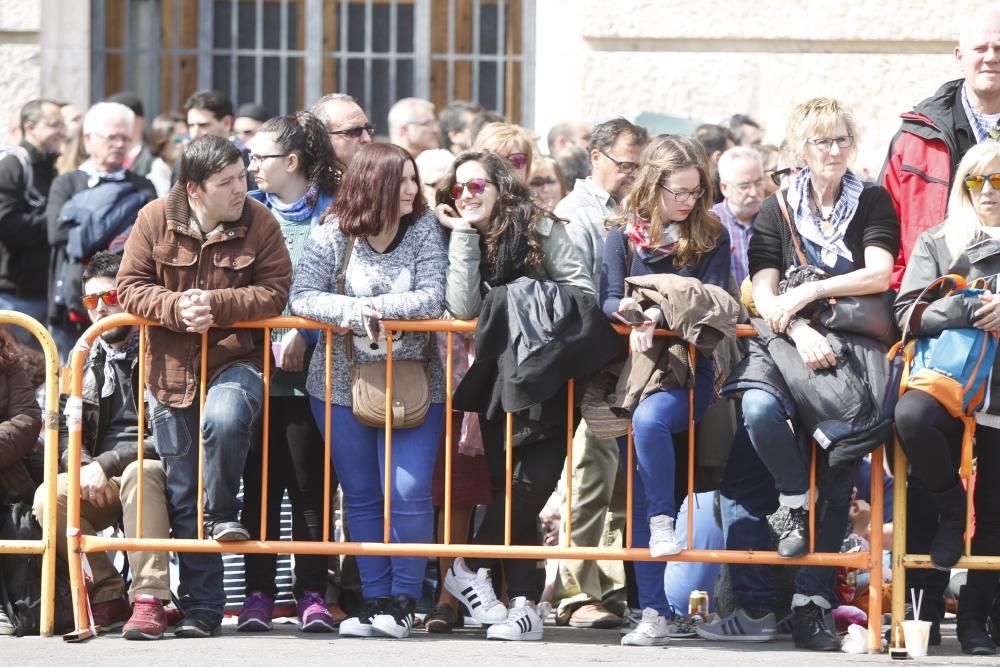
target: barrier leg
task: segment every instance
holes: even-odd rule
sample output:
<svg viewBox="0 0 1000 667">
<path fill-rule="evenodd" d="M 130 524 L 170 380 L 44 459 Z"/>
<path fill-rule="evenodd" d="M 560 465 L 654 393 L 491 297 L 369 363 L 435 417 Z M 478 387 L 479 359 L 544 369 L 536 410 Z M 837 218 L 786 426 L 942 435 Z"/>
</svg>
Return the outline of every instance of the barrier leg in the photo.
<svg viewBox="0 0 1000 667">
<path fill-rule="evenodd" d="M 894 474 L 893 519 L 893 574 L 890 648 L 901 644 L 901 624 L 904 618 L 904 611 L 906 591 L 906 571 L 904 563 L 906 545 L 907 465 L 907 461 L 897 438 L 894 438 L 894 461 L 893 470 Z"/>
<path fill-rule="evenodd" d="M 868 653 L 881 653 L 882 594 L 883 584 L 883 518 L 884 514 L 883 447 L 879 447 L 871 456 L 870 494 L 871 500 L 870 543 L 869 547 L 871 562 L 869 578 L 868 643 Z"/>
</svg>

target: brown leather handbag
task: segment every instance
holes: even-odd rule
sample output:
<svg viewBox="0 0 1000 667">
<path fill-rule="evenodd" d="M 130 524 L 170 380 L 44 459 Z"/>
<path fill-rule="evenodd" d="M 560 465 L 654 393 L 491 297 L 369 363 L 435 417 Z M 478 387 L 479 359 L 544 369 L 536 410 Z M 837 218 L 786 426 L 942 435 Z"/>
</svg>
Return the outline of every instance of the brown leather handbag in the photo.
<svg viewBox="0 0 1000 667">
<path fill-rule="evenodd" d="M 364 426 L 385 427 L 387 419 L 386 389 L 387 385 L 387 361 L 355 363 L 353 339 L 353 332 L 345 335 L 345 348 L 349 366 L 353 414 Z M 426 418 L 430 405 L 430 379 L 426 363 L 421 361 L 393 359 L 392 403 L 390 413 L 392 427 L 398 429 L 414 428 L 422 424 Z M 355 239 L 352 235 L 347 240 L 343 258 L 337 272 L 337 289 L 340 294 L 345 294 L 346 269 L 351 257 Z"/>
</svg>

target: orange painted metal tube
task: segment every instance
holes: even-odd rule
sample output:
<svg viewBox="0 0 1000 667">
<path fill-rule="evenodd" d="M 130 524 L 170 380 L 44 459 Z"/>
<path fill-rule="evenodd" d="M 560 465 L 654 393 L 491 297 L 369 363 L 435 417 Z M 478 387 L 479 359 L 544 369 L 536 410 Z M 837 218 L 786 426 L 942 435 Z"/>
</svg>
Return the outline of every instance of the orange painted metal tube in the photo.
<svg viewBox="0 0 1000 667">
<path fill-rule="evenodd" d="M 393 395 L 393 335 L 391 330 L 386 330 L 387 342 L 387 352 L 386 375 L 384 443 L 385 450 L 384 493 L 384 519 L 383 540 L 387 545 L 390 541 L 391 529 L 390 522 L 393 472 L 392 449 Z"/>
<path fill-rule="evenodd" d="M 809 553 L 815 552 L 815 512 L 816 490 L 817 447 L 815 440 L 811 440 L 811 447 L 810 475 L 809 492 Z"/>
<path fill-rule="evenodd" d="M 140 426 L 138 433 L 137 464 L 138 486 L 136 494 L 136 537 L 143 538 L 144 496 L 144 461 L 145 437 L 144 426 Z M 137 424 L 145 425 L 145 413 L 146 403 L 143 396 L 146 378 L 145 360 L 146 326 L 139 326 L 139 352 L 138 365 L 139 393 L 140 399 L 137 403 Z"/>
<path fill-rule="evenodd" d="M 870 523 L 869 551 L 871 560 L 869 570 L 868 649 L 870 653 L 879 653 L 881 649 L 882 632 L 881 628 L 882 618 L 883 540 L 884 498 L 883 467 L 884 447 L 879 447 L 871 454 L 870 479 L 871 516 Z"/>
<path fill-rule="evenodd" d="M 323 542 L 330 542 L 331 517 L 331 467 L 332 463 L 331 436 L 332 368 L 332 333 L 328 330 L 325 336 L 325 349 L 324 426 L 324 506 L 323 529 Z"/>
<path fill-rule="evenodd" d="M 627 460 L 626 489 L 627 493 L 626 502 L 626 531 L 625 544 L 627 549 L 631 549 L 633 542 L 633 532 L 632 528 L 634 511 L 633 501 L 634 485 L 634 445 L 632 424 L 630 419 L 627 429 Z"/>
<path fill-rule="evenodd" d="M 271 340 L 272 330 L 265 326 L 263 337 L 264 342 L 263 351 L 263 400 L 261 434 L 262 442 L 260 519 L 260 540 L 267 540 L 267 501 L 269 486 L 269 439 L 270 409 L 271 363 L 272 349 Z M 207 349 L 202 352 L 207 355 Z"/>
<path fill-rule="evenodd" d="M 15 311 L 0 310 L 0 324 L 11 325 L 24 329 L 37 340 L 43 351 L 45 363 L 45 403 L 42 415 L 42 433 L 44 437 L 44 482 L 46 490 L 45 513 L 41 520 L 42 535 L 40 540 L 0 540 L 0 553 L 19 554 L 42 554 L 40 620 L 40 635 L 51 636 L 54 630 L 55 577 L 57 540 L 66 538 L 57 534 L 57 497 L 59 414 L 59 396 L 60 374 L 58 350 L 51 336 L 43 325 L 25 314 Z"/>
<path fill-rule="evenodd" d="M 572 475 L 573 471 L 574 407 L 574 398 L 575 384 L 572 378 L 567 382 L 567 450 L 565 467 L 566 483 L 565 496 L 567 500 L 566 505 L 565 520 L 567 544 L 571 543 L 572 529 L 572 496 L 573 482 Z"/>
<path fill-rule="evenodd" d="M 694 503 L 695 435 L 695 393 L 696 359 L 696 350 L 693 344 L 689 348 L 689 359 L 691 371 L 691 380 L 689 390 L 689 412 L 688 443 L 687 506 L 687 549 L 693 549 L 693 518 L 695 510 Z"/>
<path fill-rule="evenodd" d="M 508 412 L 505 415 L 505 495 L 504 544 L 510 546 L 511 542 L 512 526 L 512 475 L 513 465 L 512 460 L 513 446 L 512 442 L 513 424 L 513 415 Z"/>
<path fill-rule="evenodd" d="M 198 449 L 198 479 L 197 510 L 198 514 L 197 527 L 198 539 L 205 540 L 204 529 L 204 430 L 202 425 L 204 418 L 204 410 L 207 394 L 208 375 L 207 368 L 208 331 L 202 332 L 199 389 Z"/>
<path fill-rule="evenodd" d="M 453 423 L 452 406 L 452 389 L 454 332 L 448 331 L 447 335 L 445 380 L 446 388 L 445 411 L 445 466 L 444 489 L 444 545 L 451 545 L 452 529 L 452 477 L 453 455 L 452 450 L 453 444 L 452 427 Z"/>
<path fill-rule="evenodd" d="M 88 632 L 92 627 L 89 611 L 89 602 L 83 568 L 81 547 L 80 476 L 82 441 L 82 370 L 95 334 L 86 338 L 82 337 L 73 350 L 70 358 L 73 371 L 70 378 L 71 395 L 66 404 L 66 419 L 68 434 L 68 451 L 67 470 L 74 474 L 67 474 L 67 560 L 73 599 L 75 624 L 78 632 Z M 86 337 L 94 327 L 84 335 Z"/>
</svg>

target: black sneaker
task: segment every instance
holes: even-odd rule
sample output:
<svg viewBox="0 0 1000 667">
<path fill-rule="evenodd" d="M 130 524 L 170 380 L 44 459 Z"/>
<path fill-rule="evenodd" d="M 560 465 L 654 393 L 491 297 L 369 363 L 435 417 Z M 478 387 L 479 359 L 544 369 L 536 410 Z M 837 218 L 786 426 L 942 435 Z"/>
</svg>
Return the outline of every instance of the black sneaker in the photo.
<svg viewBox="0 0 1000 667">
<path fill-rule="evenodd" d="M 339 626 L 339 635 L 345 637 L 371 637 L 376 635 L 372 623 L 373 618 L 384 613 L 392 599 L 388 597 L 381 597 L 366 601 L 359 615 L 345 619 Z"/>
<path fill-rule="evenodd" d="M 377 615 L 370 621 L 375 636 L 380 636 L 400 639 L 408 637 L 413 624 L 416 605 L 415 601 L 409 597 L 400 595 L 393 597 L 383 609 L 383 613 Z"/>
<path fill-rule="evenodd" d="M 181 621 L 175 626 L 174 635 L 181 638 L 205 638 L 215 636 L 220 633 L 221 619 L 220 615 L 205 611 L 194 610 L 185 614 Z"/>
<path fill-rule="evenodd" d="M 978 618 L 964 618 L 958 617 L 956 634 L 963 652 L 970 655 L 996 655 L 997 647 L 987 631 L 986 623 Z"/>
<path fill-rule="evenodd" d="M 236 521 L 205 522 L 205 534 L 206 538 L 222 542 L 229 542 L 250 540 L 250 536 L 248 531 L 242 524 Z"/>
<path fill-rule="evenodd" d="M 824 610 L 813 602 L 793 608 L 793 638 L 796 648 L 820 651 L 839 651 L 841 646 L 840 639 L 827 626 L 824 616 Z"/>
<path fill-rule="evenodd" d="M 778 556 L 785 558 L 796 558 L 807 554 L 809 546 L 809 513 L 807 508 L 790 508 L 788 515 L 788 521 L 787 526 L 780 536 L 777 548 Z"/>
</svg>

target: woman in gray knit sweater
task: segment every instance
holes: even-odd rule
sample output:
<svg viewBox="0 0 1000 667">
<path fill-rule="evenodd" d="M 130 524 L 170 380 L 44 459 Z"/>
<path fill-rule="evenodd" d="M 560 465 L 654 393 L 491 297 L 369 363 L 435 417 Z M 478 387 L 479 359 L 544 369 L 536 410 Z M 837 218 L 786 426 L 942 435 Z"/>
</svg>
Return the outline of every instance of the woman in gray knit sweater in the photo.
<svg viewBox="0 0 1000 667">
<path fill-rule="evenodd" d="M 380 319 L 420 320 L 442 316 L 448 260 L 443 233 L 422 197 L 414 161 L 404 150 L 390 144 L 371 144 L 358 151 L 341 185 L 332 215 L 314 229 L 295 269 L 290 296 L 292 313 L 350 330 L 355 351 L 353 365 L 382 361 L 387 355 Z M 317 423 L 324 429 L 326 417 L 325 384 L 331 382 L 332 398 L 330 409 L 333 460 L 343 489 L 350 537 L 359 542 L 381 542 L 383 535 L 383 474 L 385 454 L 383 429 L 363 425 L 353 414 L 348 364 L 343 337 L 338 335 L 333 342 L 333 373 L 325 377 L 325 338 L 321 338 L 310 364 L 306 386 Z M 428 544 L 433 538 L 431 480 L 444 420 L 444 373 L 430 333 L 394 334 L 393 353 L 395 360 L 420 360 L 428 365 L 432 405 L 422 425 L 393 432 L 391 507 L 391 541 Z M 366 603 L 360 616 L 345 620 L 340 627 L 340 635 L 407 637 L 412 624 L 415 602 L 420 596 L 426 558 L 419 557 L 360 556 L 358 561 Z M 343 293 L 338 292 L 336 277 L 350 236 L 356 239 L 348 260 Z"/>
</svg>

